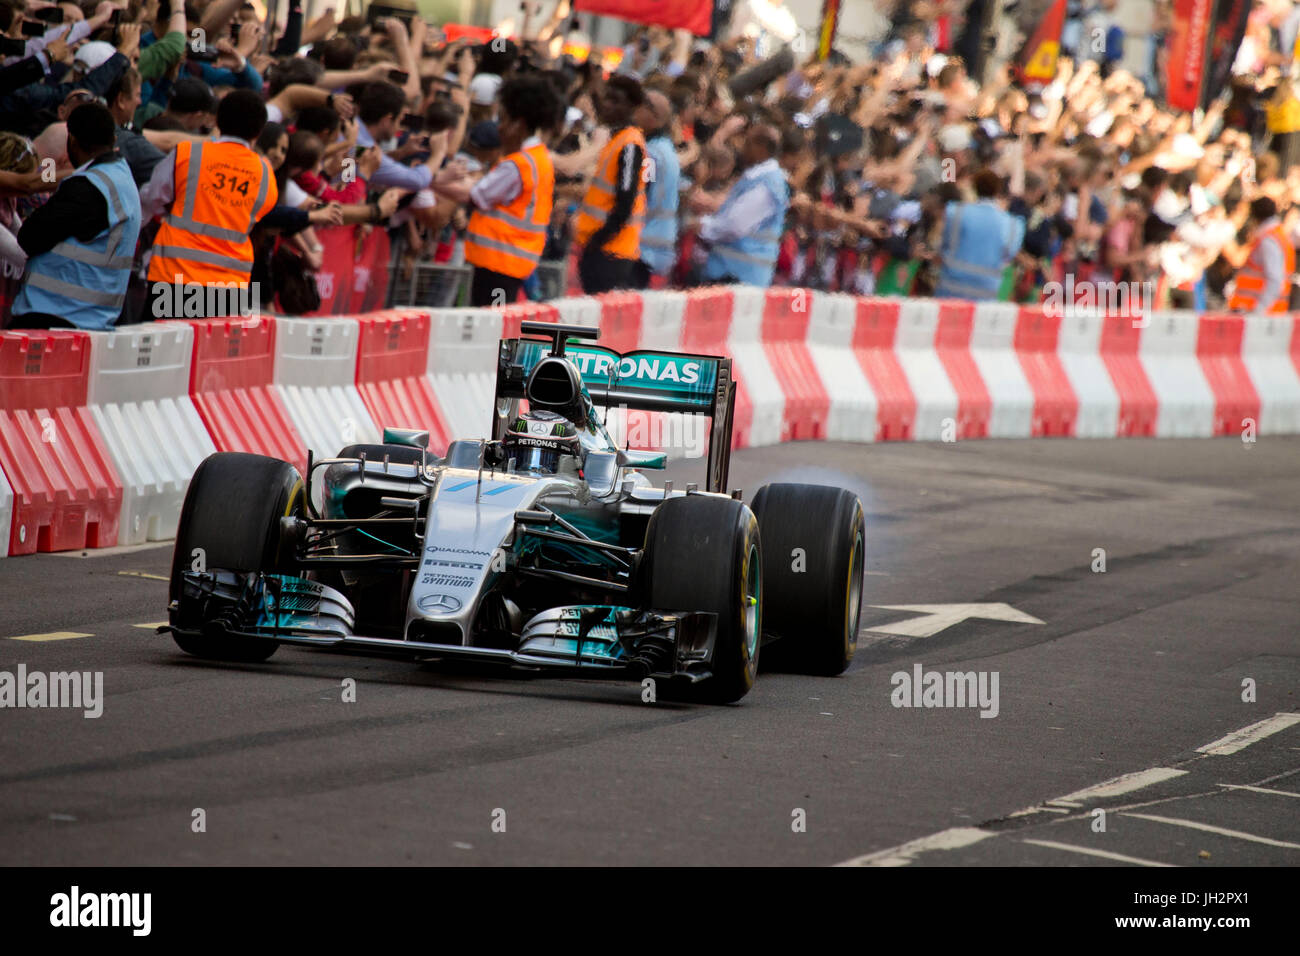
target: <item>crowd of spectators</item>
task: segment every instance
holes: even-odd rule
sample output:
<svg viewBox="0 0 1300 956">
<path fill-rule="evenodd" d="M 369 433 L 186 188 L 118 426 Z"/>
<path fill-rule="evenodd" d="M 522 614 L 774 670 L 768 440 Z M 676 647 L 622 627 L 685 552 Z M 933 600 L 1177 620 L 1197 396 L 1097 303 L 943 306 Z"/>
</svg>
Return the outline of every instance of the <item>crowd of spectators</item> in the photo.
<svg viewBox="0 0 1300 956">
<path fill-rule="evenodd" d="M 1201 115 L 1168 109 L 1158 85 L 1168 4 L 1158 4 L 1150 71 L 1138 75 L 1121 68 L 1125 37 L 1112 0 L 1074 4 L 1056 78 L 1042 89 L 1016 84 L 1009 65 L 973 78 L 954 45 L 965 3 L 900 0 L 879 7 L 889 22 L 866 60 L 816 59 L 796 37 L 785 70 L 763 62 L 792 38 L 754 18 L 714 43 L 656 27 L 633 28 L 616 70 L 566 51 L 569 4 L 530 4 L 552 14 L 525 18 L 513 40 L 447 42 L 441 30 L 397 6 L 339 20 L 331 8 L 308 23 L 297 0 L 272 25 L 260 0 L 0 0 L 0 258 L 10 278 L 70 235 L 88 243 L 114 223 L 109 193 L 63 181 L 93 162 L 120 156 L 139 192 L 140 226 L 120 323 L 152 318 L 145 282 L 156 231 L 181 217 L 183 163 L 204 142 L 243 141 L 265 160 L 275 179 L 250 217 L 253 280 L 273 290 L 286 312 L 311 307 L 301 278 L 322 265 L 319 230 L 349 223 L 391 232 L 397 272 L 409 275 L 418 263 L 463 263 L 474 210 L 507 207 L 527 175 L 501 159 L 535 140 L 547 145 L 555 182 L 541 263 L 563 262 L 582 251 L 579 275 L 587 291 L 737 280 L 849 292 L 1037 300 L 1050 282 L 1147 283 L 1166 307 L 1229 307 L 1236 279 L 1261 234 L 1286 237 L 1286 257 L 1268 263 L 1271 284 L 1300 236 L 1300 101 L 1291 84 L 1300 9 L 1289 0 L 1256 1 L 1228 86 Z M 562 292 L 565 279 L 539 269 L 506 292 L 540 298 Z M 1295 295 L 1289 272 L 1264 298 Z M 603 181 L 608 201 L 589 219 Z M 1258 295 L 1243 310 L 1269 308 Z"/>
</svg>

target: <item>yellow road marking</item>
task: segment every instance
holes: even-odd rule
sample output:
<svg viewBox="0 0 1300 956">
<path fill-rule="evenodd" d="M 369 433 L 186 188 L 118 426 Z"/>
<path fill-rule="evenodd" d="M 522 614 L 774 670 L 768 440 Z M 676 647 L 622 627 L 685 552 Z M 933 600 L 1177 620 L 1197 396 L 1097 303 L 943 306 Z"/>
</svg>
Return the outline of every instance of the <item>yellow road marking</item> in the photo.
<svg viewBox="0 0 1300 956">
<path fill-rule="evenodd" d="M 60 631 L 40 634 L 32 634 L 12 637 L 10 639 L 14 640 L 32 642 L 43 642 L 90 637 L 94 634 L 77 632 Z"/>
<path fill-rule="evenodd" d="M 169 581 L 169 577 L 141 571 L 120 571 L 116 573 L 121 576 L 131 576 L 163 581 Z"/>
<path fill-rule="evenodd" d="M 132 625 L 133 627 L 143 629 L 155 630 L 161 626 L 169 623 L 169 621 L 165 620 L 163 621 L 148 623 L 141 623 Z"/>
</svg>

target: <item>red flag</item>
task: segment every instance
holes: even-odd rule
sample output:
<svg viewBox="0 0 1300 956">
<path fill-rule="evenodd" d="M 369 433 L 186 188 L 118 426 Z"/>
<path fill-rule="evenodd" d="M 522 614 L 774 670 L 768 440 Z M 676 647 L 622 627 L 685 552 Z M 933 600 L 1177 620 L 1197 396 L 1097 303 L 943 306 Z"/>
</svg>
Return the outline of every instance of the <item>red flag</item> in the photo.
<svg viewBox="0 0 1300 956">
<path fill-rule="evenodd" d="M 1067 0 L 1056 0 L 1044 15 L 1037 28 L 1025 43 L 1016 59 L 1015 67 L 1017 80 L 1023 86 L 1033 86 L 1041 88 L 1051 83 L 1056 76 L 1061 37 L 1066 14 Z"/>
<path fill-rule="evenodd" d="M 684 28 L 698 36 L 709 36 L 714 4 L 697 0 L 575 0 L 573 6 L 576 11 L 612 16 L 631 21 L 671 28 Z"/>
<path fill-rule="evenodd" d="M 1171 25 L 1168 37 L 1169 49 L 1166 82 L 1166 102 L 1173 108 L 1190 111 L 1199 107 L 1206 68 L 1206 54 L 1211 25 L 1213 0 L 1174 0 Z"/>
</svg>

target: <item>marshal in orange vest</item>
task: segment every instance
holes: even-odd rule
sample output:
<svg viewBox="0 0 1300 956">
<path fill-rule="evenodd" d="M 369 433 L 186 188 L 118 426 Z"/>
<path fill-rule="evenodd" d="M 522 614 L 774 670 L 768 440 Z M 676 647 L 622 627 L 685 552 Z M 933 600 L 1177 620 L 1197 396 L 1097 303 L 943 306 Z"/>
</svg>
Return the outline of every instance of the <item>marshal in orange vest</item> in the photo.
<svg viewBox="0 0 1300 956">
<path fill-rule="evenodd" d="M 614 206 L 615 189 L 620 153 L 630 142 L 638 145 L 645 157 L 647 149 L 643 134 L 639 128 L 630 125 L 611 138 L 602 151 L 598 159 L 595 175 L 585 195 L 576 221 L 575 232 L 578 243 L 584 247 L 593 234 L 603 225 Z M 646 213 L 646 174 L 644 169 L 638 172 L 637 194 L 632 215 L 622 229 L 603 245 L 603 252 L 616 257 L 635 260 L 640 255 L 640 236 Z"/>
<path fill-rule="evenodd" d="M 525 279 L 532 274 L 541 258 L 552 212 L 554 189 L 554 170 L 548 149 L 544 144 L 539 143 L 506 156 L 502 161 L 515 164 L 522 184 L 519 193 L 511 202 L 485 211 L 475 208 L 470 218 L 465 243 L 465 259 L 474 266 L 514 278 Z"/>
<path fill-rule="evenodd" d="M 150 282 L 247 285 L 252 268 L 254 253 L 249 235 L 257 221 L 275 206 L 279 192 L 269 162 L 241 142 L 182 141 L 175 149 L 174 200 L 163 218 L 153 246 L 148 275 Z"/>
<path fill-rule="evenodd" d="M 1288 311 L 1291 278 L 1295 270 L 1295 249 L 1281 224 L 1261 233 L 1256 237 L 1246 262 L 1237 273 L 1234 293 L 1228 303 L 1228 310 L 1235 312 L 1253 312 L 1257 308 L 1260 296 L 1265 288 L 1267 279 L 1260 250 L 1265 241 L 1276 241 L 1283 251 L 1284 259 L 1284 279 L 1277 298 L 1268 309 L 1268 313 L 1284 313 Z"/>
</svg>

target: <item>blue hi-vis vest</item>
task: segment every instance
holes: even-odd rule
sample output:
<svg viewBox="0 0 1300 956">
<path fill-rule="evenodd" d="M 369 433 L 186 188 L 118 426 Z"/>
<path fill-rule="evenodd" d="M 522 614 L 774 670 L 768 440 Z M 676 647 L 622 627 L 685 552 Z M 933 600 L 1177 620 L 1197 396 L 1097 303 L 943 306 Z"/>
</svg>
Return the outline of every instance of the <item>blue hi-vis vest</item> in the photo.
<svg viewBox="0 0 1300 956">
<path fill-rule="evenodd" d="M 711 250 L 703 272 L 706 279 L 719 279 L 732 275 L 742 284 L 766 287 L 771 284 L 789 200 L 789 188 L 782 170 L 774 163 L 762 173 L 757 175 L 746 174 L 733 186 L 717 214 L 722 215 L 746 193 L 754 189 L 767 189 L 776 201 L 775 208 L 750 234 L 726 243 L 716 243 Z"/>
<path fill-rule="evenodd" d="M 1025 230 L 1023 219 L 1004 211 L 991 201 L 982 200 L 974 203 L 949 203 L 946 208 L 946 220 L 936 297 L 953 297 L 974 300 L 993 300 L 997 298 L 1005 269 L 1021 248 Z"/>
<path fill-rule="evenodd" d="M 647 152 L 653 164 L 647 189 L 647 205 L 644 224 L 640 239 L 640 258 L 655 274 L 662 275 L 669 272 L 676 260 L 677 218 L 679 195 L 680 165 L 672 142 L 667 136 L 657 136 L 647 141 Z"/>
<path fill-rule="evenodd" d="M 120 314 L 127 289 L 142 218 L 139 194 L 127 161 L 120 157 L 112 161 L 96 163 L 73 175 L 87 177 L 107 200 L 109 228 L 86 244 L 71 236 L 49 250 L 29 259 L 24 280 L 12 307 L 12 314 L 43 313 L 61 317 L 84 330 L 111 330 Z"/>
</svg>

